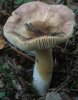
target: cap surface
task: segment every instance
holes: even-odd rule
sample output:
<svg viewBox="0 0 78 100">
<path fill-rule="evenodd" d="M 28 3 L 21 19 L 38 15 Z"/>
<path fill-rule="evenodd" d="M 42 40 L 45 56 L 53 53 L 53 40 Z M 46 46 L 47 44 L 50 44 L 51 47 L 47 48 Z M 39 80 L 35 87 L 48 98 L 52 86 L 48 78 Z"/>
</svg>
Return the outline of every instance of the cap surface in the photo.
<svg viewBox="0 0 78 100">
<path fill-rule="evenodd" d="M 63 5 L 48 5 L 48 4 L 37 1 L 33 1 L 35 2 L 30 2 L 22 5 L 14 11 L 10 17 L 8 19 L 4 27 L 4 35 L 8 40 L 10 42 L 15 46 L 24 51 L 29 51 L 37 49 L 39 50 L 53 47 L 57 44 L 61 43 L 65 41 L 71 36 L 73 31 L 73 27 L 75 26 L 74 13 L 67 7 Z"/>
</svg>

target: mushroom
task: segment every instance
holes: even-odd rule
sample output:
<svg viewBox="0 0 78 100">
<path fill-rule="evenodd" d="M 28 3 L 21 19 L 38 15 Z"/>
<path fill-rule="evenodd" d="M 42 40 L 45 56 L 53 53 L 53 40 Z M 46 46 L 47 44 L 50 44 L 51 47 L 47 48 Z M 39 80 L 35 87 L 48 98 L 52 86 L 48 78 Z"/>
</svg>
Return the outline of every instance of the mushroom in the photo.
<svg viewBox="0 0 78 100">
<path fill-rule="evenodd" d="M 18 8 L 12 13 L 11 17 L 9 17 L 4 27 L 4 35 L 10 43 L 14 45 L 14 46 L 19 48 L 20 50 L 28 52 L 33 51 L 35 51 L 35 63 L 33 73 L 33 87 L 35 87 L 39 94 L 39 95 L 43 96 L 46 94 L 47 90 L 49 87 L 52 75 L 53 65 L 53 61 L 52 48 L 53 48 L 57 45 L 64 42 L 72 36 L 73 28 L 75 26 L 74 13 L 67 7 L 63 5 L 48 5 L 48 4 L 37 1 L 33 1 L 22 5 Z"/>
</svg>

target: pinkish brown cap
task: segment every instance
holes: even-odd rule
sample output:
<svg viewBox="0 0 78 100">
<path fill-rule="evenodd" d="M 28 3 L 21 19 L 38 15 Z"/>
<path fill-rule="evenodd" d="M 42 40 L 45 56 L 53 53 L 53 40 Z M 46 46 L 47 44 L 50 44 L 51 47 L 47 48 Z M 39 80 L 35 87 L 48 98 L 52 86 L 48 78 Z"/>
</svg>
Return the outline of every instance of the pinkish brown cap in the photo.
<svg viewBox="0 0 78 100">
<path fill-rule="evenodd" d="M 35 2 L 30 2 L 22 5 L 14 11 L 10 17 L 8 19 L 4 27 L 4 35 L 10 43 L 11 43 L 15 46 L 24 51 L 39 50 L 50 48 L 65 41 L 70 37 L 72 36 L 74 26 L 75 26 L 74 14 L 72 10 L 71 10 L 67 7 L 63 5 L 48 5 L 48 4 L 37 1 L 33 1 Z M 32 31 L 31 31 L 27 28 L 30 27 L 31 27 L 31 23 L 36 32 Z M 57 35 L 52 35 L 53 33 L 57 33 Z M 28 24 L 28 27 L 27 26 Z"/>
</svg>

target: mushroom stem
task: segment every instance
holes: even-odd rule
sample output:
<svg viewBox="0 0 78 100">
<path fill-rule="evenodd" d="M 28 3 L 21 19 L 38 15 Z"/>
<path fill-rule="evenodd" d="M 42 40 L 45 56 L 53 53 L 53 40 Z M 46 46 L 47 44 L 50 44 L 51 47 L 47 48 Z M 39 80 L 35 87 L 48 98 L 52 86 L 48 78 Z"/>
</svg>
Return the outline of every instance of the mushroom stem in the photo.
<svg viewBox="0 0 78 100">
<path fill-rule="evenodd" d="M 50 49 L 46 49 L 48 50 L 37 50 L 36 53 L 36 57 L 34 69 L 33 74 L 33 83 L 34 89 L 35 87 L 38 92 L 40 94 L 38 95 L 45 96 L 46 93 L 48 88 L 49 88 L 50 83 L 52 74 L 53 65 L 52 50 Z"/>
</svg>

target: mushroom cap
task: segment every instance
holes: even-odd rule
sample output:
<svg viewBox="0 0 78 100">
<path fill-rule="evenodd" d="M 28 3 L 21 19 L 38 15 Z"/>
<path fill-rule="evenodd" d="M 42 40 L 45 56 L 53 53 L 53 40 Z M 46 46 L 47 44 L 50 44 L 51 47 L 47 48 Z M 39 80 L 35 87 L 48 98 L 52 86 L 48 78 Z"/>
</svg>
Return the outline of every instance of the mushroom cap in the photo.
<svg viewBox="0 0 78 100">
<path fill-rule="evenodd" d="M 10 42 L 15 46 L 24 51 L 39 50 L 41 50 L 53 47 L 58 44 L 62 43 L 72 36 L 73 30 L 73 29 L 75 25 L 74 13 L 67 7 L 63 5 L 57 4 L 59 5 L 48 5 L 48 4 L 37 1 L 33 1 L 35 2 L 30 2 L 22 5 L 13 12 L 12 13 L 12 14 L 8 19 L 4 27 L 4 35 L 7 39 Z"/>
</svg>

